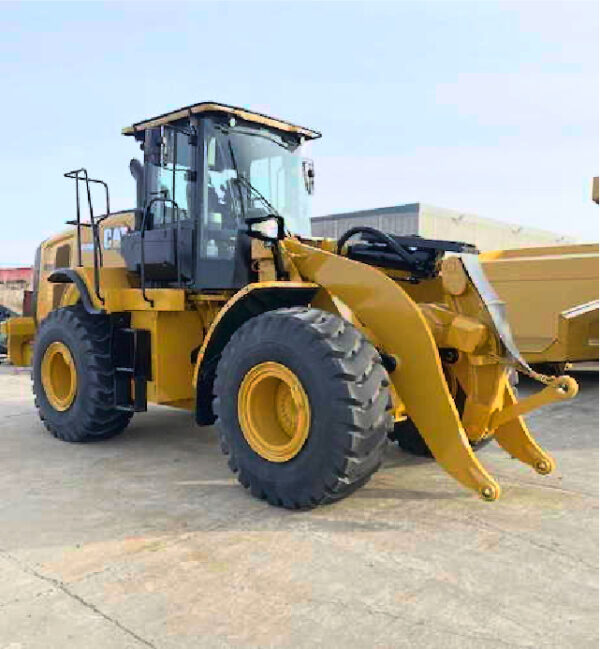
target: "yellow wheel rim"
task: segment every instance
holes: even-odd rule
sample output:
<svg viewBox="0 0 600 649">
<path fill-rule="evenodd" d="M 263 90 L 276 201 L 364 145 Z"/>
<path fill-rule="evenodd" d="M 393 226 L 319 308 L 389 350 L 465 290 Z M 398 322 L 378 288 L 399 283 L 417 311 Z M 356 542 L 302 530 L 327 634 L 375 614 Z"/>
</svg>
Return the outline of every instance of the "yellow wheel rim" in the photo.
<svg viewBox="0 0 600 649">
<path fill-rule="evenodd" d="M 310 404 L 306 393 L 298 377 L 287 367 L 276 362 L 269 361 L 258 364 L 247 373 L 242 382 L 238 394 L 238 417 L 243 434 L 250 447 L 263 458 L 272 462 L 287 462 L 298 454 L 308 437 L 310 426 Z"/>
<path fill-rule="evenodd" d="M 58 341 L 50 344 L 44 352 L 41 367 L 41 375 L 42 383 L 46 397 L 53 408 L 58 411 L 66 411 L 72 404 L 76 395 L 77 383 L 77 374 L 73 358 L 70 351 L 66 345 Z"/>
</svg>

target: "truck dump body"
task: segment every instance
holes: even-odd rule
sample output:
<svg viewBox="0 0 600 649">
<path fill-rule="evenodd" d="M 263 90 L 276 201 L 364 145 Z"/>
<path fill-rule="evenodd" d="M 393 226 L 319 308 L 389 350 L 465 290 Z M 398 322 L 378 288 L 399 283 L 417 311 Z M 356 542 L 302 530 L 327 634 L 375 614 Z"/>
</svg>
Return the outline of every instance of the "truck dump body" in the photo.
<svg viewBox="0 0 600 649">
<path fill-rule="evenodd" d="M 529 363 L 537 363 L 598 360 L 598 260 L 599 248 L 597 244 L 579 244 L 581 245 L 558 246 L 487 252 L 479 256 L 487 276 L 501 299 L 506 302 L 508 316 L 515 340 L 521 352 Z"/>
</svg>

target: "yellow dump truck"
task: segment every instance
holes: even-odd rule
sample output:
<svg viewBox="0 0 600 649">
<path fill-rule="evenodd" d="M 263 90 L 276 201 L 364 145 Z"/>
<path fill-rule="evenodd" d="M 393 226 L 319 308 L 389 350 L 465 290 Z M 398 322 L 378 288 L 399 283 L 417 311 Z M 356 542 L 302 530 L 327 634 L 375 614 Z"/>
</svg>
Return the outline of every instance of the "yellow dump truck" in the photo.
<svg viewBox="0 0 600 649">
<path fill-rule="evenodd" d="M 387 437 L 414 453 L 425 448 L 451 476 L 486 500 L 497 500 L 501 488 L 475 455 L 480 445 L 494 439 L 502 449 L 544 476 L 554 469 L 554 460 L 532 438 L 522 415 L 542 405 L 575 397 L 578 388 L 571 376 L 550 377 L 534 372 L 516 348 L 504 310 L 472 246 L 464 243 L 395 236 L 373 228 L 353 227 L 336 240 L 310 238 L 309 206 L 315 179 L 313 163 L 303 156 L 303 142 L 320 137 L 319 132 L 238 107 L 203 102 L 132 124 L 122 132 L 143 148 L 144 161 L 129 164 L 137 186 L 137 207 L 124 212 L 111 212 L 108 185 L 79 168 L 64 175 L 74 184 L 77 210 L 67 229 L 41 243 L 36 256 L 31 313 L 4 323 L 10 359 L 19 365 L 31 362 L 35 403 L 45 428 L 58 439 L 68 442 L 98 441 L 122 433 L 136 412 L 145 411 L 149 402 L 190 410 L 199 425 L 218 423 L 222 449 L 242 485 L 271 504 L 291 508 L 307 508 L 341 499 L 363 485 L 379 467 Z M 541 382 L 539 392 L 519 401 L 510 383 L 516 369 Z M 105 211 L 98 216 L 91 199 L 94 185 L 105 194 Z"/>
<path fill-rule="evenodd" d="M 526 248 L 522 249 L 486 252 L 479 256 L 486 274 L 499 296 L 506 304 L 507 314 L 517 346 L 527 362 L 553 374 L 563 372 L 567 362 L 598 361 L 599 293 L 598 269 L 599 249 L 597 243 L 561 246 Z"/>
</svg>

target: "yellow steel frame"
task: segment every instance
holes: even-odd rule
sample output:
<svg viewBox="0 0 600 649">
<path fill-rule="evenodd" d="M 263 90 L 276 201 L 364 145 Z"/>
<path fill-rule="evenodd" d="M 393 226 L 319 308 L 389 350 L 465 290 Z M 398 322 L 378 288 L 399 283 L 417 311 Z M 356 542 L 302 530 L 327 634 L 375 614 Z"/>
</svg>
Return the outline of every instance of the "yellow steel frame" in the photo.
<svg viewBox="0 0 600 649">
<path fill-rule="evenodd" d="M 151 378 L 147 386 L 147 398 L 151 402 L 193 410 L 195 399 L 193 380 L 194 366 L 192 360 L 192 352 L 199 347 L 203 339 L 203 329 L 200 314 L 194 310 L 176 312 L 152 311 L 132 311 L 131 316 L 131 327 L 150 331 L 152 341 L 151 350 Z"/>
</svg>

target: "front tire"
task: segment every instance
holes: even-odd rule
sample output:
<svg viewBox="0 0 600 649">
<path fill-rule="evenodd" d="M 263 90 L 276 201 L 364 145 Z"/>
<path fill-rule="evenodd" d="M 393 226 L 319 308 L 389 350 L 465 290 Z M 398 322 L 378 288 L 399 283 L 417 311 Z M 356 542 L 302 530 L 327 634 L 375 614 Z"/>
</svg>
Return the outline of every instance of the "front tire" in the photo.
<svg viewBox="0 0 600 649">
<path fill-rule="evenodd" d="M 389 411 L 388 376 L 381 363 L 380 355 L 367 339 L 351 325 L 335 315 L 318 309 L 298 307 L 273 310 L 250 319 L 232 337 L 220 358 L 215 381 L 215 407 L 223 451 L 229 454 L 229 466 L 238 476 L 239 482 L 255 496 L 275 505 L 293 509 L 308 508 L 338 500 L 350 494 L 365 483 L 380 465 L 387 433 L 393 424 Z"/>
<path fill-rule="evenodd" d="M 114 370 L 111 354 L 111 331 L 108 316 L 90 316 L 81 305 L 53 310 L 42 322 L 36 336 L 33 358 L 33 390 L 39 415 L 46 429 L 59 439 L 70 442 L 83 442 L 108 438 L 118 434 L 126 428 L 133 414 L 117 410 L 114 404 Z"/>
</svg>

